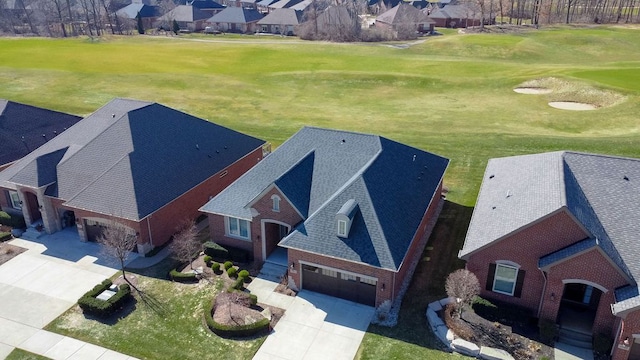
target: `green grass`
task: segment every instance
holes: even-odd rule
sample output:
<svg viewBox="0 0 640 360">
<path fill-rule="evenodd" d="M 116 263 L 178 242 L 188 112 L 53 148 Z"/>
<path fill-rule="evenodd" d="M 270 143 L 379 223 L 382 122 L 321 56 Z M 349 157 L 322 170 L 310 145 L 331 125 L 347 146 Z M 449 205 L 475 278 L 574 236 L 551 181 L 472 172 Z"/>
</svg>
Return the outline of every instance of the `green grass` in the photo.
<svg viewBox="0 0 640 360">
<path fill-rule="evenodd" d="M 7 360 L 48 360 L 49 358 L 35 354 L 29 352 L 21 349 L 16 348 L 4 359 Z"/>
<path fill-rule="evenodd" d="M 221 338 L 206 330 L 203 324 L 203 310 L 206 302 L 211 301 L 216 293 L 220 291 L 222 283 L 179 284 L 138 275 L 139 287 L 145 294 L 142 298 L 138 295 L 134 308 L 126 311 L 124 317 L 115 321 L 103 322 L 85 318 L 79 308 L 75 306 L 47 326 L 47 330 L 89 342 L 143 359 L 186 359 L 211 359 L 223 354 L 225 359 L 250 359 L 264 341 L 264 337 L 246 340 L 230 340 Z"/>
<path fill-rule="evenodd" d="M 290 38 L 238 36 L 132 37 L 113 37 L 91 41 L 84 39 L 0 39 L 0 97 L 78 114 L 86 115 L 117 96 L 156 101 L 267 140 L 277 146 L 303 126 L 310 125 L 373 133 L 449 157 L 452 161 L 445 180 L 451 191 L 448 198 L 460 204 L 473 205 L 485 164 L 492 157 L 565 149 L 637 157 L 640 128 L 637 115 L 640 111 L 640 44 L 637 40 L 640 30 L 620 27 L 600 27 L 584 29 L 554 27 L 516 34 L 462 35 L 450 32 L 406 49 L 391 48 L 380 44 L 333 44 L 305 42 Z M 569 112 L 548 107 L 549 96 L 516 94 L 511 89 L 524 81 L 553 76 L 600 89 L 616 91 L 627 97 L 623 103 L 591 112 Z"/>
</svg>

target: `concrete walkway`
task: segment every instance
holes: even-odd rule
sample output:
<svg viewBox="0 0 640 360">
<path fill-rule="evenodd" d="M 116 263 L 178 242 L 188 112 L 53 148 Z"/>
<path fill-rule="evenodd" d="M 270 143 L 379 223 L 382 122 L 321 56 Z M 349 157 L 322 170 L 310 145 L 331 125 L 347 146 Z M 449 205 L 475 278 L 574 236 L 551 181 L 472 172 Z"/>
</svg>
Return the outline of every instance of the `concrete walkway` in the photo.
<svg viewBox="0 0 640 360">
<path fill-rule="evenodd" d="M 69 233 L 69 237 L 65 237 L 66 232 L 60 232 L 50 236 L 43 236 L 34 241 L 15 239 L 9 243 L 29 249 L 0 266 L 0 359 L 4 359 L 15 347 L 54 359 L 102 360 L 115 359 L 134 359 L 128 356 L 94 345 L 43 330 L 41 329 L 74 305 L 79 297 L 100 282 L 116 273 L 116 269 L 103 265 L 105 259 L 101 257 L 98 244 L 80 242 Z"/>
<path fill-rule="evenodd" d="M 339 360 L 352 360 L 355 356 L 374 313 L 374 308 L 345 300 L 313 292 L 301 291 L 294 297 L 288 296 L 274 292 L 277 283 L 256 277 L 247 288 L 259 297 L 257 301 L 286 310 L 285 315 L 281 318 L 254 357 L 253 360 L 279 359 L 294 360 L 332 359 Z"/>
<path fill-rule="evenodd" d="M 593 353 L 592 349 L 587 349 L 581 348 L 571 345 L 560 342 L 556 342 L 554 349 L 554 360 L 594 360 Z"/>
</svg>

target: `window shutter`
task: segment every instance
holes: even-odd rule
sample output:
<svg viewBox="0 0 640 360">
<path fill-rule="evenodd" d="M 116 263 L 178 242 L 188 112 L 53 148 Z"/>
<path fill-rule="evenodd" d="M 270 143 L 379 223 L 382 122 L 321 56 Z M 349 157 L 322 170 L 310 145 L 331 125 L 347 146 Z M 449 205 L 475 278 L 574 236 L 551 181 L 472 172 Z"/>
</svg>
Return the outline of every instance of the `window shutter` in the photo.
<svg viewBox="0 0 640 360">
<path fill-rule="evenodd" d="M 495 263 L 491 263 L 489 266 L 486 285 L 486 290 L 491 291 L 493 290 L 493 285 L 495 274 L 496 269 L 496 265 Z"/>
<path fill-rule="evenodd" d="M 514 293 L 514 297 L 520 298 L 521 296 L 522 289 L 525 275 L 526 272 L 523 270 L 519 270 L 517 277 Z"/>
</svg>

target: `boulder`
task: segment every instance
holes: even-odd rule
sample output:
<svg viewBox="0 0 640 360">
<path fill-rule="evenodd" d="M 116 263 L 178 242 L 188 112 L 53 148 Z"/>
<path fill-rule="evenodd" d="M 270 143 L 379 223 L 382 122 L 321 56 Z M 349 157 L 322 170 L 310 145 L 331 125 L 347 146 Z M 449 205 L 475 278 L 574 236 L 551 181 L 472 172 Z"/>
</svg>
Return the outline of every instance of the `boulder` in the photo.
<svg viewBox="0 0 640 360">
<path fill-rule="evenodd" d="M 505 350 L 488 347 L 482 346 L 479 353 L 479 358 L 487 360 L 514 360 L 514 358 Z"/>
<path fill-rule="evenodd" d="M 477 345 L 468 341 L 459 338 L 453 340 L 451 344 L 454 351 L 456 351 L 462 354 L 474 357 L 478 356 L 480 349 Z"/>
</svg>

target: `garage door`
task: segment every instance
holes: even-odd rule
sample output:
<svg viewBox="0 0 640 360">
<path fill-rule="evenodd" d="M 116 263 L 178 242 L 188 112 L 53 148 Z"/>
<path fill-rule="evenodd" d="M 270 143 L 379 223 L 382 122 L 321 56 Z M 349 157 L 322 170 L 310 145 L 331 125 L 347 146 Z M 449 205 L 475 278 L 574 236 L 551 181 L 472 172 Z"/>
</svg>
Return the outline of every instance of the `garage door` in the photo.
<svg viewBox="0 0 640 360">
<path fill-rule="evenodd" d="M 344 273 L 335 270 L 302 264 L 302 288 L 308 290 L 326 294 L 371 306 L 375 306 L 376 294 L 376 281 L 369 278 L 362 278 L 351 273 Z"/>
<path fill-rule="evenodd" d="M 91 242 L 97 242 L 100 235 L 103 233 L 104 229 L 107 225 L 107 224 L 92 220 L 85 220 L 85 229 L 87 237 L 87 240 Z"/>
</svg>

